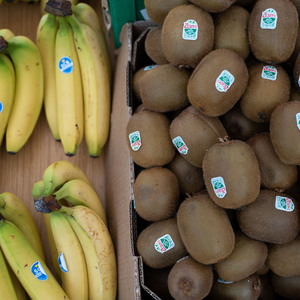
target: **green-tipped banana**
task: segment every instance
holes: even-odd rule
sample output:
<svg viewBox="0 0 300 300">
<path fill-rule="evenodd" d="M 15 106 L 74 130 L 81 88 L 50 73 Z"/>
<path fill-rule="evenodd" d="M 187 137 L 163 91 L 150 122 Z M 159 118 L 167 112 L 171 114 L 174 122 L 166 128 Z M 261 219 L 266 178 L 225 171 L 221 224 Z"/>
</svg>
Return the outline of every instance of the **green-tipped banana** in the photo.
<svg viewBox="0 0 300 300">
<path fill-rule="evenodd" d="M 55 76 L 55 40 L 58 27 L 58 23 L 56 17 L 51 14 L 46 14 L 42 16 L 38 25 L 36 37 L 37 45 L 40 51 L 43 62 L 44 70 L 44 106 L 46 118 L 51 131 L 53 136 L 55 140 L 60 140 L 58 128 L 57 110 L 56 91 L 54 87 L 56 83 Z"/>
<path fill-rule="evenodd" d="M 89 299 L 88 292 L 88 277 L 85 259 L 82 247 L 77 237 L 70 224 L 63 214 L 54 212 L 50 213 L 50 223 L 58 255 L 57 259 L 58 259 L 60 263 L 61 273 L 62 287 L 71 300 L 85 300 Z"/>
<path fill-rule="evenodd" d="M 2 219 L 0 222 L 0 246 L 7 261 L 13 271 L 21 283 L 31 299 L 36 300 L 51 300 L 55 299 L 60 300 L 65 300 L 69 298 L 54 277 L 40 256 L 36 252 L 22 232 L 12 223 Z"/>
<path fill-rule="evenodd" d="M 102 204 L 101 200 L 98 195 L 94 188 L 83 180 L 81 179 L 74 179 L 67 182 L 58 190 L 54 194 L 57 201 L 61 204 L 59 200 L 65 200 L 73 206 L 82 205 L 88 207 L 96 212 L 107 226 L 107 220 L 104 208 Z"/>
<path fill-rule="evenodd" d="M 6 41 L 7 41 L 14 37 L 15 35 L 13 31 L 11 29 L 7 28 L 3 28 L 1 29 L 0 30 L 0 36 L 3 36 Z"/>
<path fill-rule="evenodd" d="M 5 193 L 0 194 L 0 214 L 4 219 L 9 221 L 15 224 L 24 234 L 28 239 L 36 251 L 40 256 L 44 260 L 45 260 L 42 243 L 37 226 L 31 213 L 28 208 L 25 204 L 19 197 L 12 193 L 8 192 L 3 192 Z"/>
<path fill-rule="evenodd" d="M 14 102 L 15 88 L 15 72 L 14 67 L 10 59 L 4 54 L 0 52 L 0 147 L 4 137 L 8 122 L 13 106 Z"/>
<path fill-rule="evenodd" d="M 10 153 L 16 153 L 25 145 L 32 133 L 36 125 L 42 108 L 43 102 L 44 83 L 43 76 L 43 66 L 40 53 L 35 43 L 31 41 L 28 37 L 19 35 L 21 36 L 15 36 L 8 41 L 8 46 L 5 53 L 9 55 L 14 65 L 16 77 L 14 105 L 13 106 L 8 123 L 6 133 L 6 150 Z"/>
</svg>

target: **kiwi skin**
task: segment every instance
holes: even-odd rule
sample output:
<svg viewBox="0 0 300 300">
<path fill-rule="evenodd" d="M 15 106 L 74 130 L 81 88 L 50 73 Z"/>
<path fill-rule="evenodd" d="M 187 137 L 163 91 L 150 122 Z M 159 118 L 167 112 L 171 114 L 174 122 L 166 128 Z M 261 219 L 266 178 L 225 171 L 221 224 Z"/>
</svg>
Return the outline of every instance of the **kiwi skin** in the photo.
<svg viewBox="0 0 300 300">
<path fill-rule="evenodd" d="M 204 265 L 199 263 L 189 256 L 188 256 L 180 260 L 175 263 L 170 272 L 168 278 L 168 288 L 173 298 L 177 300 L 200 300 L 205 298 L 209 293 L 213 283 L 213 273 L 212 266 L 208 265 Z"/>
<path fill-rule="evenodd" d="M 224 11 L 228 9 L 232 4 L 236 2 L 236 0 L 209 0 L 211 1 L 203 0 L 190 0 L 190 2 L 194 4 L 211 13 L 215 13 Z"/>
</svg>

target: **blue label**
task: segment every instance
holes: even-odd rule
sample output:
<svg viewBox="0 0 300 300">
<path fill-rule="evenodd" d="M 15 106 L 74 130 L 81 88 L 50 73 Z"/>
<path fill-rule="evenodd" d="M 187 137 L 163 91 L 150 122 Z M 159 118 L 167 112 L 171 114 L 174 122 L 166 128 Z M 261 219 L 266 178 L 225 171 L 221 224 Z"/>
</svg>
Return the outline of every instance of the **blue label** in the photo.
<svg viewBox="0 0 300 300">
<path fill-rule="evenodd" d="M 0 114 L 3 110 L 3 104 L 0 100 Z"/>
<path fill-rule="evenodd" d="M 44 281 L 48 279 L 48 277 L 40 262 L 38 261 L 34 263 L 31 267 L 31 271 L 35 277 L 39 280 Z"/>
<path fill-rule="evenodd" d="M 61 72 L 67 74 L 71 73 L 73 69 L 73 64 L 72 60 L 68 57 L 64 57 L 62 58 L 61 58 L 58 64 L 58 66 Z"/>
<path fill-rule="evenodd" d="M 68 272 L 68 270 L 65 259 L 63 253 L 60 253 L 58 257 L 58 262 L 60 267 L 63 272 Z"/>
</svg>

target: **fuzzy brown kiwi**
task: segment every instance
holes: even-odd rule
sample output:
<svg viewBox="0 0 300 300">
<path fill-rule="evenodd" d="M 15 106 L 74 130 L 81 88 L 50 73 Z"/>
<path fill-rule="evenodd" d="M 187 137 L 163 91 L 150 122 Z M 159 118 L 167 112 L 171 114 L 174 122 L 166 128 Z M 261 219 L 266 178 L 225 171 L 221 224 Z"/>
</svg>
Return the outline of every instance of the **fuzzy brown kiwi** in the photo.
<svg viewBox="0 0 300 300">
<path fill-rule="evenodd" d="M 293 165 L 289 165 L 285 164 L 280 160 L 275 151 L 271 141 L 269 132 L 265 132 L 254 135 L 247 142 L 252 148 L 258 161 L 261 175 L 261 184 L 264 188 L 276 190 L 284 191 L 292 187 L 296 183 L 298 176 L 298 171 L 297 166 Z"/>
<path fill-rule="evenodd" d="M 203 58 L 193 72 L 190 78 L 187 89 L 189 101 L 194 106 L 199 109 L 205 114 L 209 116 L 221 116 L 231 109 L 238 101 L 246 89 L 248 81 L 248 70 L 244 61 L 235 51 L 228 49 L 217 49 L 212 51 Z"/>
<path fill-rule="evenodd" d="M 250 237 L 267 243 L 280 244 L 286 243 L 296 238 L 299 230 L 299 214 L 298 203 L 291 197 L 285 194 L 270 190 L 263 189 L 260 192 L 256 200 L 237 212 L 237 219 L 241 230 Z"/>
<path fill-rule="evenodd" d="M 290 97 L 291 85 L 289 75 L 281 65 L 268 65 L 259 61 L 249 68 L 249 80 L 245 91 L 240 100 L 240 106 L 243 113 L 251 120 L 255 122 L 269 122 L 272 113 L 277 106 L 288 101 Z"/>
<path fill-rule="evenodd" d="M 295 47 L 298 31 L 299 22 L 297 8 L 288 0 L 258 0 L 255 4 L 250 14 L 249 25 L 249 41 L 252 52 L 258 60 L 272 64 L 278 64 L 287 61 L 293 53 Z"/>
<path fill-rule="evenodd" d="M 277 275 L 273 273 L 271 273 L 271 280 L 273 288 L 277 294 L 284 298 L 285 299 L 297 300 L 299 299 L 300 289 L 300 276 L 296 277 L 282 277 Z"/>
<path fill-rule="evenodd" d="M 161 113 L 154 112 L 147 110 L 143 110 L 132 115 L 127 124 L 126 129 L 126 136 L 128 148 L 133 161 L 138 165 L 144 168 L 167 165 L 172 160 L 175 154 L 175 150 L 169 135 L 169 130 L 170 122 L 167 117 L 167 116 Z"/>
<path fill-rule="evenodd" d="M 133 190 L 136 210 L 140 217 L 148 221 L 160 221 L 172 217 L 178 207 L 179 199 L 179 184 L 176 175 L 172 171 L 167 168 L 161 167 L 154 167 L 152 168 L 144 169 L 138 174 L 135 181 Z"/>
<path fill-rule="evenodd" d="M 237 1 L 235 0 L 190 0 L 190 2 L 194 4 L 211 13 L 215 13 L 224 11 L 226 10 Z"/>
<path fill-rule="evenodd" d="M 155 222 L 149 225 L 141 231 L 137 238 L 136 245 L 138 253 L 143 259 L 143 263 L 152 268 L 159 269 L 169 267 L 175 263 L 179 259 L 187 255 L 187 252 L 179 233 L 177 223 L 177 219 L 173 217 L 162 221 Z"/>
<path fill-rule="evenodd" d="M 214 49 L 225 48 L 230 49 L 234 51 L 240 55 L 244 59 L 246 59 L 250 53 L 250 47 L 248 39 L 248 23 L 250 15 L 249 11 L 241 6 L 233 5 L 223 12 L 219 13 L 214 16 L 215 32 L 215 38 Z"/>
<path fill-rule="evenodd" d="M 173 119 L 170 126 L 170 135 L 174 145 L 182 157 L 186 159 L 193 166 L 201 168 L 203 159 L 207 149 L 212 145 L 219 142 L 219 138 L 227 137 L 227 133 L 221 122 L 217 117 L 208 117 L 192 106 L 189 106 Z"/>
<path fill-rule="evenodd" d="M 178 67 L 182 67 L 195 68 L 201 59 L 213 49 L 214 37 L 214 26 L 212 17 L 209 13 L 198 7 L 192 4 L 184 4 L 175 7 L 168 13 L 162 26 L 162 31 L 161 38 L 163 51 L 166 58 L 170 63 Z"/>
<path fill-rule="evenodd" d="M 177 300 L 200 300 L 205 298 L 209 293 L 213 283 L 213 271 L 212 266 L 208 265 L 204 265 L 196 261 L 188 255 L 174 264 L 169 274 L 168 279 L 168 288 L 173 298 Z"/>
<path fill-rule="evenodd" d="M 226 258 L 234 250 L 235 235 L 228 217 L 225 210 L 213 202 L 210 198 L 207 193 L 199 193 L 186 199 L 180 204 L 177 215 L 179 232 L 183 242 L 188 252 L 192 258 L 201 263 L 206 265 L 216 263 Z"/>
<path fill-rule="evenodd" d="M 267 245 L 263 242 L 255 240 L 247 236 L 241 232 L 235 232 L 235 244 L 233 252 L 226 258 L 222 261 L 214 265 L 214 267 L 219 277 L 226 281 L 238 281 L 243 279 L 257 272 L 262 266 L 265 262 L 267 258 L 268 254 L 268 250 Z"/>
<path fill-rule="evenodd" d="M 275 151 L 282 162 L 286 164 L 296 165 L 300 165 L 300 102 L 298 101 L 289 101 L 276 107 L 274 111 L 271 116 L 270 123 L 270 137 Z"/>
<path fill-rule="evenodd" d="M 240 208 L 253 202 L 258 196 L 260 189 L 260 172 L 258 162 L 252 148 L 245 142 L 238 140 L 230 140 L 212 145 L 207 151 L 203 160 L 203 172 L 205 184 L 208 192 L 213 201 L 218 205 L 224 208 L 235 209 Z"/>
<path fill-rule="evenodd" d="M 146 36 L 145 41 L 145 50 L 146 54 L 150 57 L 153 62 L 160 65 L 168 63 L 168 62 L 163 52 L 161 41 L 161 30 L 162 32 L 161 25 L 160 27 L 156 27 L 150 28 L 150 29 Z"/>
<path fill-rule="evenodd" d="M 187 95 L 187 86 L 191 71 L 184 69 L 180 69 L 170 64 L 162 64 L 164 65 L 159 65 L 149 71 L 141 78 L 139 86 L 141 99 L 144 107 L 150 110 L 164 113 L 178 110 L 186 107 L 190 104 Z"/>
</svg>

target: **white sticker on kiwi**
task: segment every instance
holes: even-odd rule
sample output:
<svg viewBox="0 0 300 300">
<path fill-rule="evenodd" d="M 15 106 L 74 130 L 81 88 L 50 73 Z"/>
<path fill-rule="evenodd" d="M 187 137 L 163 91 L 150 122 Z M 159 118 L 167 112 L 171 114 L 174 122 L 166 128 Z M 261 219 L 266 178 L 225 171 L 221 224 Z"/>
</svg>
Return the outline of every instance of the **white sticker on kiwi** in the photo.
<svg viewBox="0 0 300 300">
<path fill-rule="evenodd" d="M 300 113 L 297 113 L 296 116 L 296 120 L 298 129 L 300 130 Z"/>
<path fill-rule="evenodd" d="M 176 136 L 178 137 L 175 137 L 172 141 L 174 145 L 177 149 L 179 152 L 180 153 L 185 155 L 187 154 L 189 149 L 188 148 L 184 141 L 183 140 L 180 136 Z"/>
<path fill-rule="evenodd" d="M 276 196 L 275 201 L 275 207 L 276 209 L 288 212 L 292 212 L 293 211 L 295 207 L 293 201 L 290 199 L 286 197 L 278 196 Z"/>
<path fill-rule="evenodd" d="M 272 8 L 268 8 L 262 12 L 260 26 L 263 29 L 275 29 L 277 25 L 277 18 L 278 20 L 277 12 Z"/>
<path fill-rule="evenodd" d="M 140 132 L 138 131 L 136 131 L 131 133 L 130 132 L 129 137 L 130 145 L 133 151 L 138 151 L 142 145 Z"/>
<path fill-rule="evenodd" d="M 156 64 L 154 65 L 150 65 L 145 67 L 144 70 L 145 71 L 151 70 L 152 69 L 160 65 Z"/>
<path fill-rule="evenodd" d="M 219 76 L 217 78 L 215 84 L 216 89 L 221 92 L 227 92 L 227 91 L 231 86 L 233 83 L 235 79 L 233 75 L 228 71 L 227 70 L 223 70 Z"/>
<path fill-rule="evenodd" d="M 211 178 L 211 183 L 216 196 L 219 198 L 224 198 L 227 193 L 226 186 L 223 178 L 221 177 L 213 177 L 215 178 Z"/>
<path fill-rule="evenodd" d="M 274 81 L 277 79 L 277 73 L 278 73 L 277 69 L 273 66 L 267 65 L 268 66 L 263 66 L 262 71 L 261 77 L 265 79 L 271 80 Z"/>
<path fill-rule="evenodd" d="M 226 281 L 221 278 L 218 278 L 218 282 L 221 283 L 226 284 L 230 284 L 234 282 L 232 281 Z"/>
<path fill-rule="evenodd" d="M 196 40 L 198 37 L 198 25 L 196 21 L 191 19 L 184 22 L 183 23 L 182 38 L 185 40 Z"/>
<path fill-rule="evenodd" d="M 175 245 L 174 241 L 173 240 L 169 234 L 165 234 L 165 235 L 156 240 L 156 242 L 154 244 L 155 250 L 161 253 L 164 253 L 168 251 L 174 247 Z"/>
</svg>

